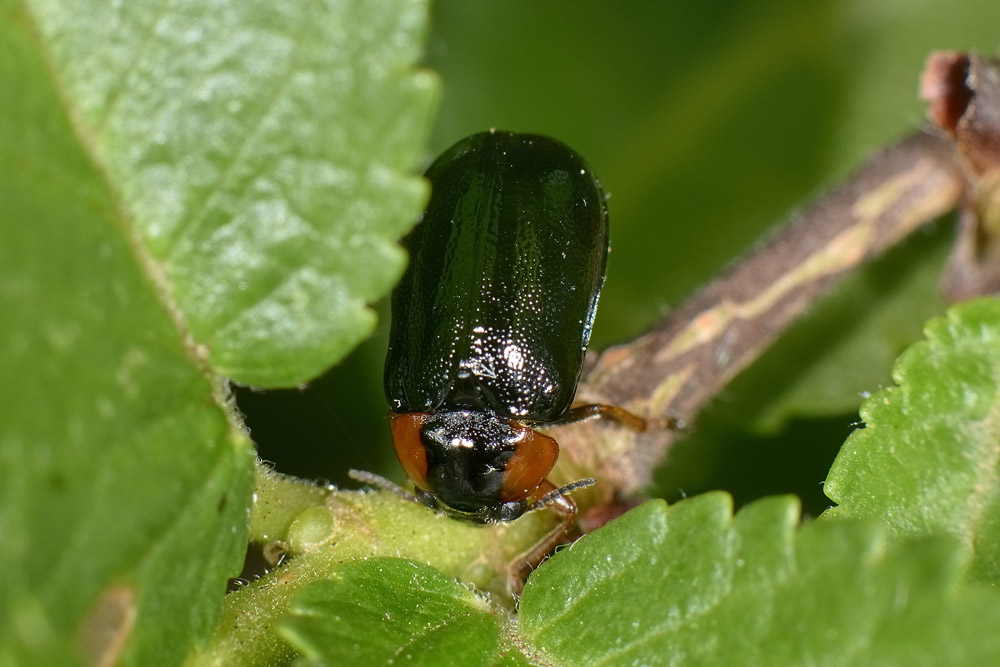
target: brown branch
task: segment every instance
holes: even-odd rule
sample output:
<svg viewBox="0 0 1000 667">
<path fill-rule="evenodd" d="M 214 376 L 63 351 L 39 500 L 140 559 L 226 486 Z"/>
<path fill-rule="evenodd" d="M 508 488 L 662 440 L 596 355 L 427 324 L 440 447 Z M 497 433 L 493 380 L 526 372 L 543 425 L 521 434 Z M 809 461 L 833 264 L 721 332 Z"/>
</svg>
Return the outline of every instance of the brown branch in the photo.
<svg viewBox="0 0 1000 667">
<path fill-rule="evenodd" d="M 578 394 L 578 400 L 617 404 L 652 420 L 674 417 L 691 424 L 700 409 L 783 332 L 791 322 L 847 272 L 889 248 L 923 224 L 957 207 L 967 186 L 955 147 L 946 138 L 918 132 L 873 158 L 845 182 L 809 206 L 739 262 L 670 313 L 649 332 L 630 343 L 605 350 L 590 368 Z M 664 431 L 636 435 L 591 422 L 560 429 L 558 437 L 563 446 L 566 476 L 596 473 L 606 494 L 613 491 L 629 494 L 648 484 L 651 475 L 677 433 Z"/>
<path fill-rule="evenodd" d="M 846 273 L 885 251 L 927 222 L 957 208 L 961 213 L 958 238 L 943 280 L 944 293 L 955 300 L 1000 291 L 1000 64 L 976 55 L 950 52 L 931 54 L 921 81 L 921 96 L 929 102 L 929 116 L 938 126 L 936 132 L 918 132 L 872 158 L 846 181 L 802 211 L 759 246 L 661 320 L 652 330 L 630 343 L 603 351 L 589 367 L 577 395 L 578 401 L 618 405 L 661 425 L 670 417 L 691 424 L 705 404 L 767 348 L 801 314 Z M 600 482 L 587 498 L 578 496 L 583 506 L 608 507 L 616 496 L 630 495 L 646 486 L 678 432 L 663 430 L 637 434 L 593 421 L 561 427 L 557 433 L 564 452 L 555 476 L 557 480 L 596 476 Z"/>
<path fill-rule="evenodd" d="M 629 344 L 605 350 L 589 373 L 586 382 L 589 398 L 612 396 L 640 414 L 652 417 L 674 416 L 690 421 L 706 401 L 755 358 L 801 313 L 845 273 L 886 250 L 921 225 L 956 207 L 965 185 L 951 143 L 931 135 L 916 134 L 878 156 L 846 182 L 802 212 L 749 255 L 699 291 L 661 321 L 653 330 Z"/>
</svg>

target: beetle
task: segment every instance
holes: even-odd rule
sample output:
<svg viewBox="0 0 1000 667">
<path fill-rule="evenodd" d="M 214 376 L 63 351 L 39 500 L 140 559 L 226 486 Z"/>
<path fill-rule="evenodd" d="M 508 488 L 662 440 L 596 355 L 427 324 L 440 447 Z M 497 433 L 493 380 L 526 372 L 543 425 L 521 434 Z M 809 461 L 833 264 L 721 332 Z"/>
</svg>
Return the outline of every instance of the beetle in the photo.
<svg viewBox="0 0 1000 667">
<path fill-rule="evenodd" d="M 536 426 L 557 424 L 601 415 L 614 417 L 637 430 L 644 430 L 645 420 L 610 405 L 572 407 L 605 274 L 609 245 L 606 197 L 596 176 L 581 156 L 561 142 L 539 135 L 491 131 L 466 137 L 444 152 L 425 172 L 433 192 L 421 219 L 403 241 L 411 260 L 391 299 L 391 326 L 384 378 L 395 450 L 422 503 L 461 519 L 484 523 L 508 522 L 537 507 L 551 506 L 563 520 L 525 560 L 542 559 L 571 531 L 577 509 L 567 493 L 594 480 L 584 480 L 558 489 L 547 479 L 560 451 L 554 438 L 534 430 Z"/>
</svg>

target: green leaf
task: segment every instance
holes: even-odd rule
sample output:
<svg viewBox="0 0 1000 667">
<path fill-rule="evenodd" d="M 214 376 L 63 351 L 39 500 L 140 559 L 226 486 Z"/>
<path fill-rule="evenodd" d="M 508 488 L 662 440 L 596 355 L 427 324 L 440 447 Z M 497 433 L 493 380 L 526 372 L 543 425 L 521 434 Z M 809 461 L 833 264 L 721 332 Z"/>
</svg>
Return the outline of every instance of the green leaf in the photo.
<svg viewBox="0 0 1000 667">
<path fill-rule="evenodd" d="M 946 318 L 932 320 L 925 329 L 927 340 L 907 349 L 894 367 L 893 376 L 898 386 L 876 393 L 863 404 L 860 412 L 866 428 L 855 432 L 844 445 L 825 484 L 826 494 L 840 506 L 823 513 L 825 517 L 876 517 L 901 535 L 952 534 L 973 551 L 970 577 L 994 583 L 1000 580 L 1000 482 L 998 478 L 1000 449 L 1000 300 L 985 299 L 953 307 Z"/>
<path fill-rule="evenodd" d="M 425 28 L 424 1 L 284 3 L 183 0 L 168 6 L 155 2 L 65 4 L 52 0 L 34 0 L 30 8 L 82 140 L 117 191 L 120 206 L 141 237 L 153 272 L 189 329 L 195 343 L 217 371 L 240 382 L 263 386 L 292 386 L 317 376 L 373 330 L 376 318 L 366 304 L 384 295 L 403 271 L 405 256 L 394 242 L 416 220 L 428 192 L 423 182 L 407 174 L 422 150 L 437 86 L 431 74 L 414 72 Z"/>
<path fill-rule="evenodd" d="M 419 151 L 434 96 L 434 77 L 412 71 L 425 21 L 424 5 L 414 0 L 275 6 L 271 3 L 76 3 L 0 0 L 0 96 L 0 230 L 0 406 L 0 569 L 8 573 L 0 600 L 0 664 L 177 664 L 213 631 L 228 578 L 237 574 L 246 549 L 254 456 L 248 438 L 229 421 L 230 399 L 219 373 L 259 384 L 297 384 L 328 366 L 373 325 L 364 303 L 384 294 L 402 268 L 403 256 L 393 242 L 416 216 L 426 193 L 421 181 L 405 174 Z"/>
<path fill-rule="evenodd" d="M 4 91 L 0 120 L 0 226 L 4 237 L 0 245 L 0 403 L 5 411 L 0 426 L 0 567 L 5 574 L 0 603 L 0 664 L 55 665 L 85 659 L 89 664 L 177 664 L 190 644 L 205 639 L 214 625 L 227 578 L 238 572 L 245 550 L 253 455 L 248 439 L 229 425 L 217 380 L 199 371 L 151 280 L 106 175 L 97 170 L 73 126 L 27 9 L 3 1 L 0 24 L 0 91 Z"/>
<path fill-rule="evenodd" d="M 386 664 L 394 659 L 421 664 L 521 664 L 521 652 L 540 664 L 567 665 L 671 664 L 676 665 L 986 665 L 1000 660 L 1000 636 L 991 629 L 1000 613 L 1000 595 L 992 590 L 958 584 L 966 560 L 964 551 L 948 537 L 896 543 L 877 522 L 816 522 L 798 530 L 798 505 L 793 497 L 777 497 L 753 503 L 732 517 L 730 498 L 720 492 L 689 499 L 669 508 L 661 501 L 649 502 L 556 554 L 531 576 L 521 599 L 516 629 L 506 613 L 431 568 L 400 559 L 365 559 L 341 566 L 330 581 L 316 582 L 300 592 L 279 631 L 314 664 Z"/>
<path fill-rule="evenodd" d="M 684 501 L 668 509 L 662 501 L 649 502 L 557 554 L 530 578 L 520 605 L 520 636 L 552 664 L 571 665 L 671 664 L 676 665 L 986 665 L 1000 661 L 1000 636 L 992 628 L 1000 611 L 1000 598 L 994 591 L 956 587 L 965 559 L 959 546 L 944 538 L 899 546 L 888 542 L 877 523 L 823 522 L 809 524 L 796 534 L 798 507 L 794 498 L 778 497 L 752 503 L 732 519 L 730 498 L 717 492 Z"/>
<path fill-rule="evenodd" d="M 518 650 L 506 644 L 504 630 L 509 628 L 510 620 L 492 610 L 487 600 L 432 568 L 401 559 L 382 558 L 349 562 L 337 571 L 338 581 L 316 581 L 297 596 L 289 614 L 281 624 L 280 632 L 309 659 L 306 664 L 382 665 L 397 662 L 414 665 L 527 665 L 527 661 Z"/>
</svg>

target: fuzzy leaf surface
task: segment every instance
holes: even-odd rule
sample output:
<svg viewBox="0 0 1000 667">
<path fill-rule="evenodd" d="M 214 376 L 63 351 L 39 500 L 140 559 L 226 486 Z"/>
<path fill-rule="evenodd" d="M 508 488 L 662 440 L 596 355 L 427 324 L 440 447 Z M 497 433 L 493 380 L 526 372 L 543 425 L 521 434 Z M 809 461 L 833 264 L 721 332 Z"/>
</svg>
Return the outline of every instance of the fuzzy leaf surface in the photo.
<svg viewBox="0 0 1000 667">
<path fill-rule="evenodd" d="M 237 574 L 245 552 L 254 453 L 247 437 L 231 427 L 219 400 L 219 383 L 200 368 L 149 275 L 128 218 L 119 208 L 114 185 L 96 165 L 70 120 L 75 108 L 68 105 L 42 50 L 49 45 L 34 32 L 29 8 L 6 0 L 0 4 L 0 38 L 6 49 L 0 64 L 0 201 L 0 305 L 0 403 L 5 411 L 0 430 L 0 570 L 6 573 L 0 601 L 0 664 L 30 665 L 91 664 L 154 665 L 179 663 L 189 645 L 206 639 L 217 617 L 228 577 Z"/>
<path fill-rule="evenodd" d="M 402 560 L 371 559 L 343 566 L 332 580 L 313 584 L 299 594 L 281 631 L 314 664 L 384 664 L 391 659 L 424 664 L 505 664 L 527 655 L 534 663 L 558 665 L 622 665 L 645 664 L 696 665 L 985 665 L 1000 660 L 1000 637 L 990 630 L 1000 611 L 1000 597 L 995 591 L 959 583 L 968 559 L 961 547 L 948 537 L 895 542 L 878 522 L 818 521 L 798 529 L 798 503 L 791 497 L 773 497 L 749 505 L 733 517 L 730 497 L 714 492 L 668 507 L 660 501 L 649 502 L 556 554 L 531 576 L 520 601 L 517 625 L 465 588 L 430 569 Z M 513 653 L 499 637 L 510 636 L 519 650 Z"/>
</svg>

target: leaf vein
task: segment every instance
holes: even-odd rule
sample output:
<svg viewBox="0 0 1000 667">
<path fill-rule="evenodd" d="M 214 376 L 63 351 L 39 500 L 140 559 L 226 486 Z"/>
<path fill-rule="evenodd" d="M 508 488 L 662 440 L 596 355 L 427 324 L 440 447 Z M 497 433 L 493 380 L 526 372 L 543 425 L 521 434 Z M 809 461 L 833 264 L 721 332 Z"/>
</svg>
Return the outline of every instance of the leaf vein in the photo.
<svg viewBox="0 0 1000 667">
<path fill-rule="evenodd" d="M 163 263 L 170 263 L 183 245 L 180 240 L 201 225 L 212 210 L 212 206 L 224 188 L 230 181 L 237 168 L 243 164 L 249 154 L 249 150 L 267 122 L 272 116 L 280 101 L 282 101 L 290 88 L 293 75 L 297 70 L 294 50 L 289 58 L 290 66 L 270 96 L 267 103 L 222 170 L 212 187 L 203 197 L 201 203 L 193 205 L 194 210 L 186 222 L 182 223 L 175 232 L 173 245 L 163 259 Z M 296 41 L 295 51 L 299 48 Z"/>
<path fill-rule="evenodd" d="M 119 103 L 128 89 L 127 82 L 132 73 L 138 70 L 139 66 L 150 52 L 154 45 L 153 36 L 157 27 L 168 12 L 176 7 L 176 3 L 168 1 L 158 5 L 158 11 L 154 13 L 152 20 L 145 24 L 136 38 L 140 45 L 139 50 L 133 54 L 115 82 L 110 88 L 111 92 L 104 104 L 100 117 L 96 118 L 93 127 L 95 134 L 99 134 L 103 131 L 115 108 Z"/>
</svg>

